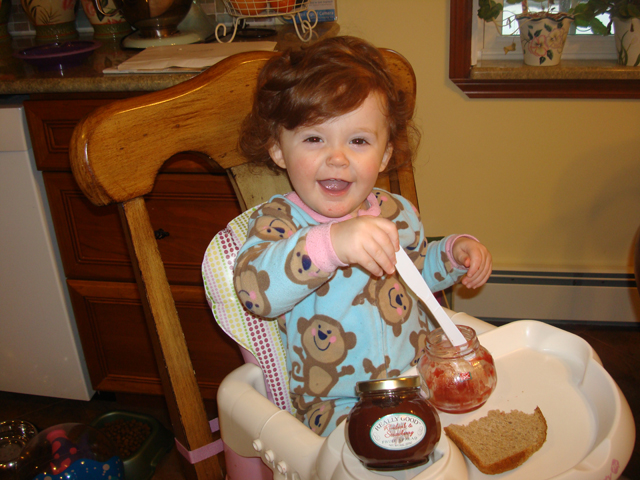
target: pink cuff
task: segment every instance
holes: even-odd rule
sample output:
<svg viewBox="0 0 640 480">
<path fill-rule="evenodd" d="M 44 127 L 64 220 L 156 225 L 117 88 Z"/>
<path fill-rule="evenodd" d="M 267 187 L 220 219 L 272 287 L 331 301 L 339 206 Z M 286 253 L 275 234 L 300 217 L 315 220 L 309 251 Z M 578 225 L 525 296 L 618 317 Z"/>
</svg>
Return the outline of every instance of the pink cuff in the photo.
<svg viewBox="0 0 640 480">
<path fill-rule="evenodd" d="M 339 267 L 348 266 L 338 258 L 333 248 L 330 236 L 330 231 L 331 225 L 335 222 L 331 222 L 312 227 L 307 235 L 306 246 L 307 253 L 313 264 L 321 270 L 325 272 L 333 272 Z"/>
<path fill-rule="evenodd" d="M 463 265 L 458 264 L 453 256 L 452 249 L 455 241 L 462 237 L 470 238 L 478 242 L 480 241 L 475 237 L 471 235 L 465 234 L 461 234 L 459 235 L 454 235 L 448 238 L 445 246 L 445 250 L 448 257 L 454 268 L 465 270 L 468 268 Z"/>
</svg>

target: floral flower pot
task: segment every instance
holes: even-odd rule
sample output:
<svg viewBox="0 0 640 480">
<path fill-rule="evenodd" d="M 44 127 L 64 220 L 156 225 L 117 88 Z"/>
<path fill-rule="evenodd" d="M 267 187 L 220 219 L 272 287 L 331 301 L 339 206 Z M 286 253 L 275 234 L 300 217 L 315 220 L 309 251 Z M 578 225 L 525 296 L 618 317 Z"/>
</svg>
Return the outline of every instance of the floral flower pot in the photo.
<svg viewBox="0 0 640 480">
<path fill-rule="evenodd" d="M 618 55 L 618 64 L 628 66 L 640 66 L 640 19 L 636 18 L 625 19 L 614 17 L 613 19 L 615 35 L 616 48 Z"/>
<path fill-rule="evenodd" d="M 118 38 L 126 35 L 131 32 L 131 27 L 118 10 L 113 0 L 99 0 L 104 11 L 110 15 L 104 16 L 101 12 L 96 10 L 93 0 L 81 0 L 82 7 L 94 30 L 94 37 L 101 39 Z"/>
<path fill-rule="evenodd" d="M 573 22 L 573 17 L 565 14 L 554 14 L 545 16 L 525 14 L 517 17 L 525 64 L 533 66 L 553 66 L 559 64 L 571 22 Z"/>
<path fill-rule="evenodd" d="M 22 6 L 30 21 L 34 25 L 36 32 L 36 37 L 35 39 L 37 43 L 50 43 L 60 41 L 66 41 L 78 38 L 78 33 L 75 26 L 76 14 L 75 9 L 77 0 L 21 0 Z"/>
</svg>

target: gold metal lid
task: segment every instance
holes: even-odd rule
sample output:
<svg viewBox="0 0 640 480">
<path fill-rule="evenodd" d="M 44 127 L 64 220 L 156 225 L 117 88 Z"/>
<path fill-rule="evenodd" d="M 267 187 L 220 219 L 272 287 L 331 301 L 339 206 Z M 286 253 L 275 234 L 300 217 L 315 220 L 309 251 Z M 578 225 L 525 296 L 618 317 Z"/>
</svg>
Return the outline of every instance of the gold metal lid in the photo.
<svg viewBox="0 0 640 480">
<path fill-rule="evenodd" d="M 385 379 L 364 381 L 357 382 L 355 389 L 357 394 L 370 392 L 374 392 L 388 390 L 392 390 L 404 388 L 415 388 L 420 386 L 420 376 L 405 376 L 403 377 L 398 377 Z"/>
</svg>

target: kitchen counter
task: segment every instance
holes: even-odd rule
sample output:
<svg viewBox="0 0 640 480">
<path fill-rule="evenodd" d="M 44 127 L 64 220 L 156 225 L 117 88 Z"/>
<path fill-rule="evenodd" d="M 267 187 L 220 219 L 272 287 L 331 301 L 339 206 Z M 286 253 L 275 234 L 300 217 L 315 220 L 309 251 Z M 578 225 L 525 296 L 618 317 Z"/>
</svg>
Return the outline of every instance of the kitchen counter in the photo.
<svg viewBox="0 0 640 480">
<path fill-rule="evenodd" d="M 0 45 L 0 96 L 25 95 L 30 99 L 23 101 L 36 167 L 43 181 L 74 319 L 93 390 L 129 394 L 162 395 L 162 387 L 127 246 L 127 237 L 123 229 L 117 205 L 98 207 L 90 203 L 76 183 L 70 167 L 69 150 L 74 128 L 81 119 L 98 108 L 120 99 L 167 88 L 192 78 L 194 73 L 170 74 L 102 74 L 105 68 L 117 66 L 140 50 L 121 49 L 120 42 L 106 42 L 81 65 L 63 70 L 44 72 L 12 56 L 13 52 L 32 46 L 34 38 L 14 38 L 12 44 Z M 202 283 L 201 265 L 203 253 L 213 236 L 242 211 L 228 175 L 212 162 L 193 152 L 181 152 L 168 159 L 158 175 L 153 190 L 146 198 L 153 230 L 163 240 L 157 244 L 163 259 L 203 398 L 215 401 L 219 384 L 226 375 L 244 362 L 236 345 L 212 319 Z M 301 45 L 293 26 L 281 26 L 276 36 L 261 39 L 276 41 L 278 51 Z M 335 22 L 316 25 L 317 38 L 336 35 L 339 29 Z M 124 160 L 127 156 L 127 150 L 114 139 L 114 148 L 121 148 Z"/>
<path fill-rule="evenodd" d="M 164 89 L 182 82 L 196 75 L 192 73 L 158 74 L 105 75 L 101 72 L 106 68 L 116 66 L 141 51 L 136 49 L 123 49 L 119 40 L 101 41 L 102 46 L 92 54 L 82 65 L 61 70 L 51 71 L 41 71 L 36 67 L 12 56 L 14 52 L 35 45 L 33 37 L 15 37 L 11 43 L 0 44 L 0 94 L 47 94 L 101 92 L 146 92 Z M 281 50 L 302 45 L 292 25 L 276 26 L 277 35 L 259 39 L 277 42 L 276 50 Z M 336 22 L 318 23 L 314 31 L 318 39 L 337 35 L 340 27 Z M 81 36 L 81 39 L 90 40 L 92 36 Z M 244 41 L 236 37 L 233 42 Z"/>
</svg>

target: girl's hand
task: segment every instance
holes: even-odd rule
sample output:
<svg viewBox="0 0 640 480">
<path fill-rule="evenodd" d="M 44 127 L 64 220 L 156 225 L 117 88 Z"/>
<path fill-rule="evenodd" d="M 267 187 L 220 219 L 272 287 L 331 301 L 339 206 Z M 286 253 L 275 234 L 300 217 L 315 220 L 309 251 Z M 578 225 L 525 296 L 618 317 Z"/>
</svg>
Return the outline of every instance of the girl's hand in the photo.
<svg viewBox="0 0 640 480">
<path fill-rule="evenodd" d="M 330 231 L 331 239 L 335 253 L 342 262 L 350 265 L 355 264 L 359 265 L 375 276 L 380 276 L 385 273 L 392 274 L 395 270 L 395 252 L 400 248 L 397 228 L 390 220 L 369 216 L 362 216 L 333 224 Z"/>
<path fill-rule="evenodd" d="M 461 237 L 456 239 L 453 245 L 452 252 L 454 258 L 457 263 L 465 266 L 468 270 L 461 283 L 468 288 L 475 289 L 485 284 L 491 274 L 492 268 L 492 258 L 490 253 L 486 247 L 480 243 L 468 237 Z"/>
</svg>

